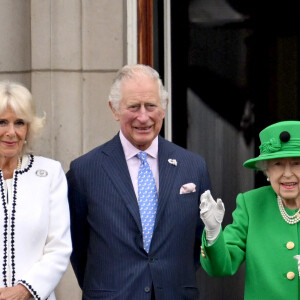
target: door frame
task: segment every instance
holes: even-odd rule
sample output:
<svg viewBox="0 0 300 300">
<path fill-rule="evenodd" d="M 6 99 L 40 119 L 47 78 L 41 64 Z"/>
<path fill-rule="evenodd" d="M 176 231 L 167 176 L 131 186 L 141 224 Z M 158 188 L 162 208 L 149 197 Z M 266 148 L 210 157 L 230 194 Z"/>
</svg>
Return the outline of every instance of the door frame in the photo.
<svg viewBox="0 0 300 300">
<path fill-rule="evenodd" d="M 148 65 L 153 67 L 154 56 L 153 41 L 154 37 L 153 18 L 156 11 L 154 11 L 153 0 L 127 0 L 127 63 L 130 64 L 138 63 Z M 163 7 L 163 20 L 164 42 L 163 49 L 164 47 L 164 85 L 169 95 L 169 101 L 164 123 L 164 135 L 167 140 L 171 141 L 172 139 L 172 92 L 171 85 L 172 81 L 171 72 L 171 7 L 170 0 L 164 0 Z"/>
</svg>

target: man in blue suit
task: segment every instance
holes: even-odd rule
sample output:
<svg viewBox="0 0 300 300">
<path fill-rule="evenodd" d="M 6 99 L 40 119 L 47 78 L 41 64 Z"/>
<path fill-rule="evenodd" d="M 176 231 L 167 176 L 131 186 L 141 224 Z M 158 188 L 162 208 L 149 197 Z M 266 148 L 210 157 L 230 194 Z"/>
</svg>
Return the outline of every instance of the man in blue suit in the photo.
<svg viewBox="0 0 300 300">
<path fill-rule="evenodd" d="M 73 249 L 71 260 L 78 282 L 83 292 L 83 299 L 88 300 L 97 299 L 148 300 L 152 299 L 167 300 L 199 299 L 196 278 L 196 273 L 200 258 L 200 240 L 203 227 L 199 214 L 199 200 L 202 193 L 211 188 L 206 164 L 203 158 L 172 143 L 159 136 L 166 110 L 168 97 L 157 72 L 149 66 L 141 65 L 123 66 L 118 73 L 112 85 L 109 98 L 109 104 L 115 118 L 120 124 L 120 131 L 113 139 L 71 162 L 70 169 L 67 174 L 69 186 L 69 195 Z M 145 172 L 149 178 L 151 192 L 145 198 L 141 187 L 144 183 Z M 141 160 L 141 151 L 147 161 Z"/>
</svg>

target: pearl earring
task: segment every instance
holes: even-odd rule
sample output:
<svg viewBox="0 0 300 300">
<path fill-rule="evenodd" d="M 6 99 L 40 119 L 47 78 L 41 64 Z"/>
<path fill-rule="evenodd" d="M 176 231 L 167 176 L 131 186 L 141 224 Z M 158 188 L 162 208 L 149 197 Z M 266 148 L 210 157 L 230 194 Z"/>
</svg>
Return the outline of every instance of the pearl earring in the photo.
<svg viewBox="0 0 300 300">
<path fill-rule="evenodd" d="M 267 181 L 270 181 L 269 177 L 267 177 Z"/>
</svg>

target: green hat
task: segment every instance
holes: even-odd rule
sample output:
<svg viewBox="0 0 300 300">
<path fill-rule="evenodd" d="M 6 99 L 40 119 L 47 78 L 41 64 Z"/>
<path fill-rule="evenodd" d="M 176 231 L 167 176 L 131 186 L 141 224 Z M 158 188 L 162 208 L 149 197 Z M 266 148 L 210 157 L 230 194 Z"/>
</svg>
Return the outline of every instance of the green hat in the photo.
<svg viewBox="0 0 300 300">
<path fill-rule="evenodd" d="M 258 169 L 256 165 L 257 161 L 267 160 L 276 158 L 295 157 L 300 157 L 300 121 L 282 121 L 269 126 L 262 130 L 259 135 L 261 143 L 260 147 L 260 155 L 255 158 L 247 160 L 243 165 L 248 168 L 254 169 Z"/>
</svg>

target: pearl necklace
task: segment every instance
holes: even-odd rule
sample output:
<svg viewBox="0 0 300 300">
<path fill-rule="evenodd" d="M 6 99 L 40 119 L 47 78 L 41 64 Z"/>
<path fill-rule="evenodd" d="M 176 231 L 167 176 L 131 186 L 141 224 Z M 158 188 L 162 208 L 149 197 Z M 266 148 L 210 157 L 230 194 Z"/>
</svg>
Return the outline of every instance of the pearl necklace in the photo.
<svg viewBox="0 0 300 300">
<path fill-rule="evenodd" d="M 21 165 L 22 161 L 21 157 L 18 157 L 17 171 L 18 170 L 22 169 L 21 168 Z"/>
<path fill-rule="evenodd" d="M 283 205 L 283 203 L 281 198 L 278 194 L 277 198 L 279 209 L 284 220 L 289 224 L 295 224 L 299 222 L 300 220 L 300 207 L 298 210 L 295 214 L 291 216 L 287 214 L 287 213 Z"/>
</svg>

